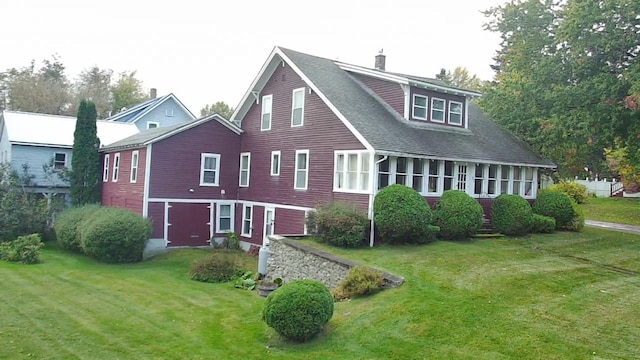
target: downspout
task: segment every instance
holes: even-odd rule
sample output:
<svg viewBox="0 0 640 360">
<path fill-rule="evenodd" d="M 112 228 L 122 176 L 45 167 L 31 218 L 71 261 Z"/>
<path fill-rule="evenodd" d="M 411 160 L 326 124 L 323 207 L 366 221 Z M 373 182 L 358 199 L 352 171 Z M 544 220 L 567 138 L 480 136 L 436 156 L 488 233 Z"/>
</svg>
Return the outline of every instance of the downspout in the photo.
<svg viewBox="0 0 640 360">
<path fill-rule="evenodd" d="M 382 158 L 374 163 L 373 172 L 373 186 L 370 199 L 371 226 L 370 233 L 370 247 L 374 246 L 375 233 L 374 230 L 375 225 L 374 224 L 374 213 L 373 206 L 375 194 L 378 184 L 378 168 L 380 163 L 388 159 L 388 155 L 384 155 Z"/>
</svg>

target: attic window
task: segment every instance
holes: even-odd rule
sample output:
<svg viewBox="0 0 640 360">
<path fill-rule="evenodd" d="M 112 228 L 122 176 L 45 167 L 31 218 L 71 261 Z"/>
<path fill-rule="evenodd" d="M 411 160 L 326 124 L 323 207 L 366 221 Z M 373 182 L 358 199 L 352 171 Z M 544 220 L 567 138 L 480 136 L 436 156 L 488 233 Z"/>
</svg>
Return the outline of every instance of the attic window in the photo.
<svg viewBox="0 0 640 360">
<path fill-rule="evenodd" d="M 444 123 L 445 119 L 445 100 L 436 98 L 432 98 L 431 105 L 431 121 L 435 122 Z"/>
<path fill-rule="evenodd" d="M 172 109 L 166 109 L 165 111 L 165 115 L 168 117 L 173 117 L 174 115 L 174 110 Z"/>
<path fill-rule="evenodd" d="M 449 124 L 454 125 L 462 125 L 462 104 L 463 103 L 459 102 L 450 101 L 449 104 L 449 113 L 448 120 Z"/>
<path fill-rule="evenodd" d="M 427 119 L 427 97 L 419 95 L 414 95 L 413 98 L 413 117 L 414 119 L 425 120 Z"/>
</svg>

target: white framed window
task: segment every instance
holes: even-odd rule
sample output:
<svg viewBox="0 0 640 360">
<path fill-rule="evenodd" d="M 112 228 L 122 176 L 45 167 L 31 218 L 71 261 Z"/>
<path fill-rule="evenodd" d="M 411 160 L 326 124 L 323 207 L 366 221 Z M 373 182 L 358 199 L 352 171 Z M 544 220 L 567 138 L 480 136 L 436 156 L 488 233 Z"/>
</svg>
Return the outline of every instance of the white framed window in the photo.
<svg viewBox="0 0 640 360">
<path fill-rule="evenodd" d="M 512 194 L 518 195 L 522 194 L 522 174 L 523 168 L 519 166 L 514 166 L 513 169 L 513 177 L 512 190 Z"/>
<path fill-rule="evenodd" d="M 233 232 L 234 230 L 234 211 L 233 204 L 217 203 L 216 216 L 216 233 Z"/>
<path fill-rule="evenodd" d="M 504 165 L 500 167 L 501 172 L 500 179 L 500 194 L 507 194 L 510 192 L 509 181 L 510 177 L 511 179 L 511 168 L 512 167 Z"/>
<path fill-rule="evenodd" d="M 488 178 L 487 193 L 490 195 L 494 195 L 498 194 L 497 180 L 498 178 L 498 171 L 499 165 L 494 164 L 490 164 L 488 167 Z"/>
<path fill-rule="evenodd" d="M 165 115 L 168 117 L 173 117 L 174 115 L 174 109 L 166 109 L 165 111 Z"/>
<path fill-rule="evenodd" d="M 476 164 L 475 167 L 474 191 L 474 194 L 479 195 L 486 194 L 487 192 L 486 185 L 485 187 L 484 181 L 486 164 Z"/>
<path fill-rule="evenodd" d="M 134 150 L 136 151 L 132 151 L 131 160 L 130 183 L 136 183 L 137 181 L 138 166 L 139 160 L 139 150 Z"/>
<path fill-rule="evenodd" d="M 119 169 L 120 157 L 120 153 L 115 153 L 114 156 L 113 167 L 112 182 L 116 182 L 118 181 Z"/>
<path fill-rule="evenodd" d="M 239 183 L 239 187 L 248 187 L 250 178 L 250 161 L 251 155 L 248 151 L 240 154 L 240 160 Z"/>
<path fill-rule="evenodd" d="M 201 153 L 200 185 L 201 186 L 219 186 L 220 154 L 205 153 Z"/>
<path fill-rule="evenodd" d="M 425 120 L 427 119 L 427 110 L 428 98 L 425 96 L 414 94 L 413 97 L 413 101 L 412 116 L 414 119 Z"/>
<path fill-rule="evenodd" d="M 378 190 L 379 190 L 389 185 L 390 171 L 390 159 L 389 157 L 382 161 L 378 164 Z M 381 157 L 378 159 L 380 160 L 383 158 Z"/>
<path fill-rule="evenodd" d="M 456 171 L 457 185 L 456 189 L 458 190 L 465 191 L 466 193 L 467 183 L 467 164 L 463 163 L 456 163 L 456 168 L 455 166 Z"/>
<path fill-rule="evenodd" d="M 243 208 L 243 214 L 242 229 L 241 236 L 246 237 L 251 237 L 252 235 L 252 224 L 253 206 L 249 205 L 244 205 Z"/>
<path fill-rule="evenodd" d="M 147 129 L 158 128 L 159 126 L 159 122 L 149 121 L 147 123 Z"/>
<path fill-rule="evenodd" d="M 441 186 L 439 180 L 441 171 L 440 169 L 441 165 L 441 161 L 437 160 L 429 160 L 428 169 L 428 176 L 427 193 L 441 193 Z"/>
<path fill-rule="evenodd" d="M 395 184 L 406 185 L 407 185 L 408 163 L 407 158 L 403 157 L 400 157 L 396 158 Z"/>
<path fill-rule="evenodd" d="M 449 124 L 461 126 L 463 124 L 462 117 L 462 112 L 463 104 L 460 102 L 450 101 L 449 104 L 448 120 Z"/>
<path fill-rule="evenodd" d="M 431 101 L 431 121 L 440 123 L 444 123 L 445 119 L 445 100 L 436 98 L 432 98 Z"/>
<path fill-rule="evenodd" d="M 272 105 L 273 95 L 266 95 L 262 97 L 261 125 L 261 131 L 266 131 L 271 129 L 272 115 Z"/>
<path fill-rule="evenodd" d="M 305 88 L 299 88 L 293 90 L 292 99 L 292 111 L 291 126 L 293 127 L 302 126 L 304 123 L 304 106 Z"/>
<path fill-rule="evenodd" d="M 535 175 L 534 172 L 534 168 L 528 167 L 526 167 L 524 172 L 525 176 L 524 177 L 524 192 L 522 195 L 525 197 L 532 197 L 534 194 L 534 187 L 533 187 Z"/>
<path fill-rule="evenodd" d="M 369 188 L 370 170 L 370 154 L 365 151 L 336 151 L 334 161 L 334 191 L 357 192 L 368 192 Z"/>
<path fill-rule="evenodd" d="M 309 159 L 309 150 L 296 150 L 295 155 L 295 162 L 294 185 L 294 190 L 307 190 L 308 186 Z"/>
<path fill-rule="evenodd" d="M 425 192 L 424 191 L 424 173 L 425 161 L 424 159 L 414 158 L 412 161 L 412 177 L 413 175 L 412 181 L 412 185 L 413 189 L 421 193 Z"/>
<path fill-rule="evenodd" d="M 449 190 L 456 189 L 454 182 L 454 162 L 452 161 L 444 161 L 444 186 L 443 190 Z"/>
<path fill-rule="evenodd" d="M 279 151 L 272 151 L 271 154 L 271 160 L 270 175 L 273 176 L 279 176 L 280 174 L 280 164 L 281 152 Z"/>
<path fill-rule="evenodd" d="M 54 169 L 57 170 L 61 170 L 67 167 L 67 154 L 65 153 L 54 153 L 53 161 Z"/>
<path fill-rule="evenodd" d="M 103 182 L 108 182 L 109 178 L 109 166 L 110 156 L 109 154 L 105 154 L 104 158 L 103 173 Z"/>
</svg>

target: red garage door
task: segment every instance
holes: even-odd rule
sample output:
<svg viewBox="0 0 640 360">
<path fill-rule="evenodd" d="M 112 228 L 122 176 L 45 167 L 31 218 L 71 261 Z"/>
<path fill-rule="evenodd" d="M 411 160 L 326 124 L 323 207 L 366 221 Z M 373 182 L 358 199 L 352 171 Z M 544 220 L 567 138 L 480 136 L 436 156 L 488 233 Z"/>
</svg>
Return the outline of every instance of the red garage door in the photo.
<svg viewBox="0 0 640 360">
<path fill-rule="evenodd" d="M 204 246 L 209 245 L 210 235 L 210 211 L 209 204 L 204 203 L 170 203 L 168 221 L 170 225 L 168 228 L 168 234 L 169 246 Z"/>
</svg>

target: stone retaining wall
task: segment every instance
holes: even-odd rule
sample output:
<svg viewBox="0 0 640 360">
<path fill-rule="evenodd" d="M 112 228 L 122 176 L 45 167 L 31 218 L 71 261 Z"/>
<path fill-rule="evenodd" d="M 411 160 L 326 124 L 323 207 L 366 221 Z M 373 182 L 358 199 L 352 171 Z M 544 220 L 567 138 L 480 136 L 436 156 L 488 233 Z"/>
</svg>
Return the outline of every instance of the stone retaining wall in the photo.
<svg viewBox="0 0 640 360">
<path fill-rule="evenodd" d="M 270 241 L 269 249 L 270 253 L 267 263 L 267 277 L 271 279 L 281 278 L 285 283 L 303 279 L 312 279 L 320 281 L 330 289 L 334 289 L 345 277 L 351 268 L 360 264 L 334 255 L 304 244 L 294 240 L 275 235 L 269 237 Z M 404 278 L 383 272 L 387 288 L 400 286 L 404 282 Z"/>
</svg>

